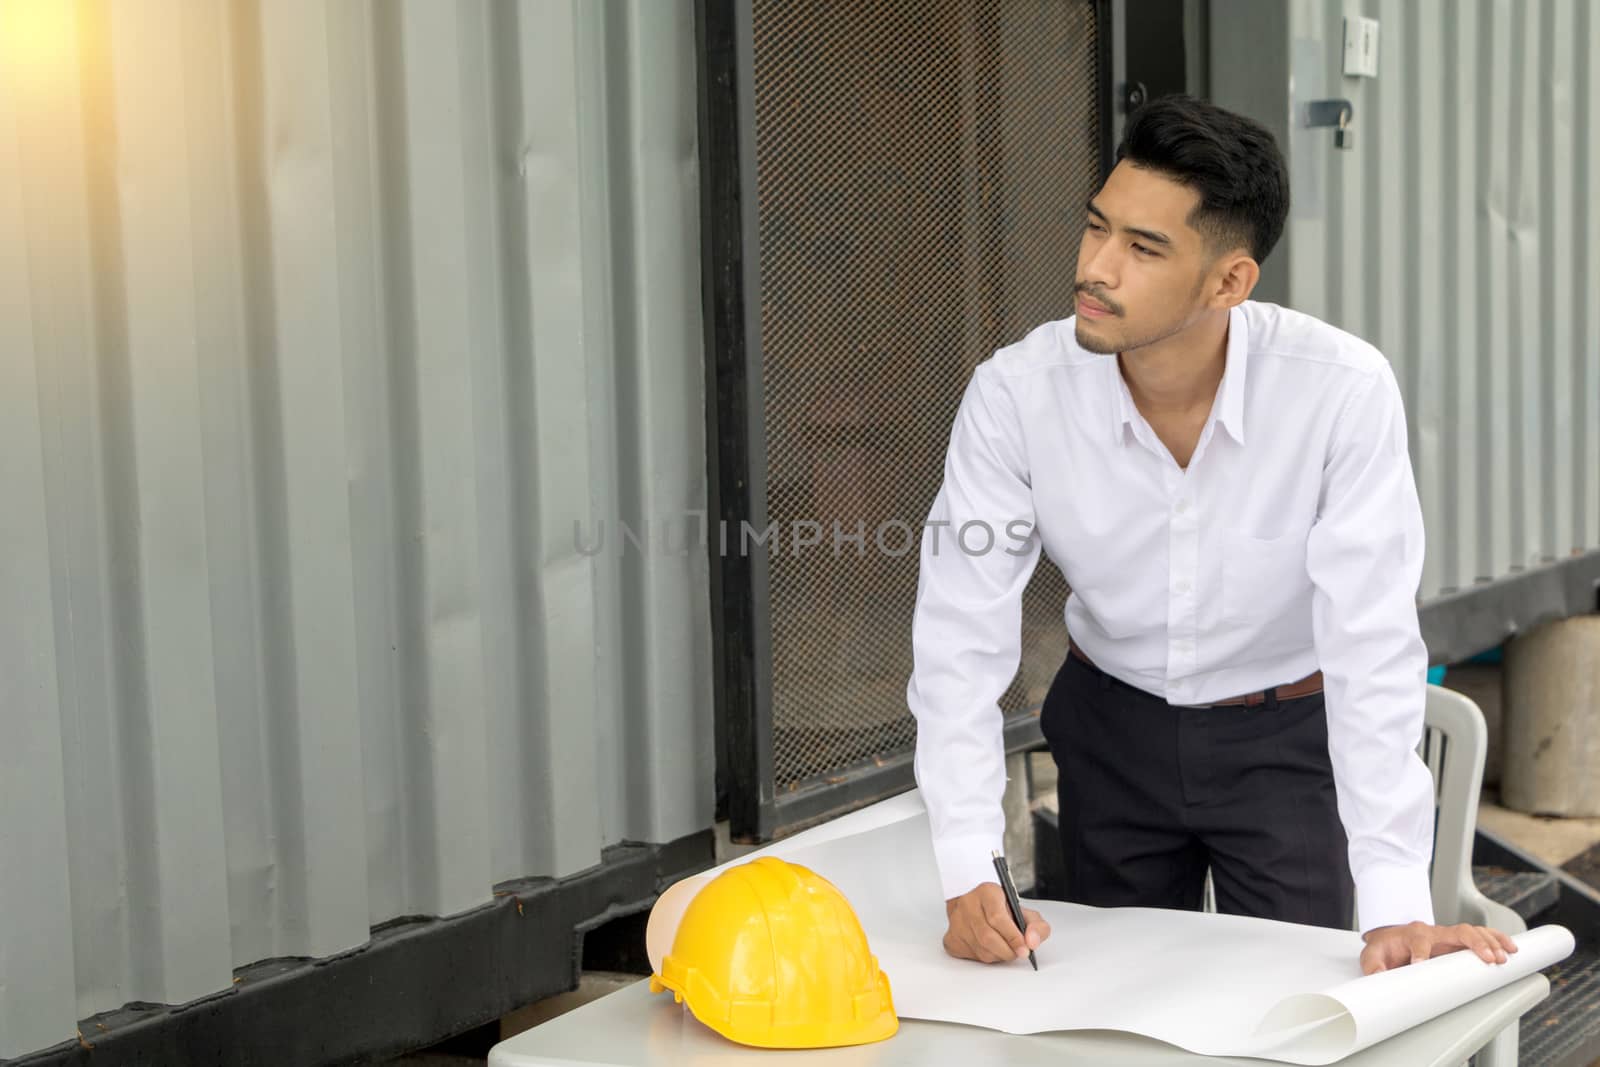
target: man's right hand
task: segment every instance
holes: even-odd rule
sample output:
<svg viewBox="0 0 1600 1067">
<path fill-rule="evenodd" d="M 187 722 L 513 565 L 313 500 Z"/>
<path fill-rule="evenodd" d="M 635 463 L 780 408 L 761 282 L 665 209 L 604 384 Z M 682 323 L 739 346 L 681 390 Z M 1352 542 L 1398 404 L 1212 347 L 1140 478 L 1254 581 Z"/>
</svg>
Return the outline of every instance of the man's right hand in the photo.
<svg viewBox="0 0 1600 1067">
<path fill-rule="evenodd" d="M 1024 957 L 1050 936 L 1050 928 L 1037 911 L 1024 908 L 1023 913 L 1027 929 L 1025 934 L 1018 930 L 1010 915 L 1005 895 L 998 883 L 986 881 L 964 895 L 946 901 L 949 926 L 943 940 L 944 948 L 950 956 L 988 963 L 1005 962 Z"/>
</svg>

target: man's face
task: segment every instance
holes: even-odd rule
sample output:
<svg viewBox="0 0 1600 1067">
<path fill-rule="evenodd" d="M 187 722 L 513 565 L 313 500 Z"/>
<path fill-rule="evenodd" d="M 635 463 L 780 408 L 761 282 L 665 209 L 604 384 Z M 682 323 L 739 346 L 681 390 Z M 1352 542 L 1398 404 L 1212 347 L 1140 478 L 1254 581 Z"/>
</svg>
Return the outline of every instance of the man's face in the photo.
<svg viewBox="0 0 1600 1067">
<path fill-rule="evenodd" d="M 1188 224 L 1189 213 L 1199 204 L 1199 193 L 1169 178 L 1122 161 L 1114 169 L 1086 209 L 1076 275 L 1076 340 L 1088 351 L 1104 354 L 1123 352 L 1156 343 L 1189 326 L 1208 305 L 1204 291 L 1218 261 L 1202 235 Z M 1096 314 L 1093 304 L 1110 311 Z"/>
</svg>

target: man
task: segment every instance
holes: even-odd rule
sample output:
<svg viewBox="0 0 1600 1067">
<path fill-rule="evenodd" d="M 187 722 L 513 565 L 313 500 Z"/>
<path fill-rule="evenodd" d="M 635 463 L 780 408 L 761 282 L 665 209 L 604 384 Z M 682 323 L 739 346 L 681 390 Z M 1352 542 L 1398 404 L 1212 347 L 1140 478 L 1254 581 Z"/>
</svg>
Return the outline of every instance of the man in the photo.
<svg viewBox="0 0 1600 1067">
<path fill-rule="evenodd" d="M 908 702 L 919 723 L 914 770 L 927 804 L 949 918 L 948 953 L 989 963 L 1019 958 L 1050 935 L 1036 911 L 1020 932 L 1011 921 L 989 857 L 1002 844 L 1005 765 L 998 700 L 1019 665 L 1021 594 L 1043 549 L 1072 587 L 1064 612 L 1072 646 L 1043 704 L 1040 726 L 1059 769 L 1060 831 L 1070 900 L 1091 905 L 1198 908 L 1209 866 L 1219 911 L 1348 929 L 1358 903 L 1365 974 L 1468 947 L 1493 964 L 1517 949 L 1508 935 L 1479 926 L 1435 926 L 1428 883 L 1434 808 L 1430 773 L 1414 751 L 1422 732 L 1426 660 L 1415 605 L 1424 542 L 1399 390 L 1388 362 L 1373 346 L 1311 316 L 1248 299 L 1289 212 L 1287 169 L 1270 133 L 1258 124 L 1189 96 L 1153 100 L 1131 119 L 1106 183 L 1087 203 L 1076 271 L 1077 316 L 1040 327 L 976 367 L 960 405 L 922 548 Z"/>
</svg>

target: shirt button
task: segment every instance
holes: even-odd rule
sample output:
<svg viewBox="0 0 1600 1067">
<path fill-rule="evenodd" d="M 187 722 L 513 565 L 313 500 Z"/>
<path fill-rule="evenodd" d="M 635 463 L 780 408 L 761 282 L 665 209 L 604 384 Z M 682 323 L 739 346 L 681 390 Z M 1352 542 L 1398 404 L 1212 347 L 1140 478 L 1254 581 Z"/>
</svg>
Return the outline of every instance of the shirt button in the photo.
<svg viewBox="0 0 1600 1067">
<path fill-rule="evenodd" d="M 1189 583 L 1185 580 L 1179 580 L 1175 585 L 1175 591 L 1180 594 L 1188 593 L 1190 587 Z"/>
<path fill-rule="evenodd" d="M 1188 501 L 1181 499 L 1175 503 L 1175 512 L 1180 515 L 1186 513 L 1188 506 Z"/>
</svg>

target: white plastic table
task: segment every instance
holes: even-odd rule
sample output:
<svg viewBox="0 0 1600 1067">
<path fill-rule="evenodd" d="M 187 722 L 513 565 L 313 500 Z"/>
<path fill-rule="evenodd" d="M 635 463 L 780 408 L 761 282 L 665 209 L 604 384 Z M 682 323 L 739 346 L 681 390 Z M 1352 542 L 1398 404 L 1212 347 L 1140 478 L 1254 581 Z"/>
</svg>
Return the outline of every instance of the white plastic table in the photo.
<svg viewBox="0 0 1600 1067">
<path fill-rule="evenodd" d="M 1262 1059 L 1201 1056 L 1143 1036 L 1107 1030 L 1079 1030 L 1020 1036 L 987 1029 L 937 1022 L 902 1020 L 898 1034 L 880 1043 L 835 1049 L 777 1052 L 736 1045 L 701 1025 L 667 992 L 652 997 L 645 979 L 500 1043 L 490 1051 L 489 1067 L 687 1067 L 766 1064 L 787 1067 L 877 1067 L 896 1063 L 924 1067 L 973 1067 L 993 1063 L 1057 1067 L 1075 1062 L 1113 1067 L 1175 1067 L 1200 1064 L 1263 1067 Z M 1461 1063 L 1549 993 L 1548 979 L 1537 972 L 1337 1062 L 1348 1067 L 1450 1067 Z"/>
</svg>

